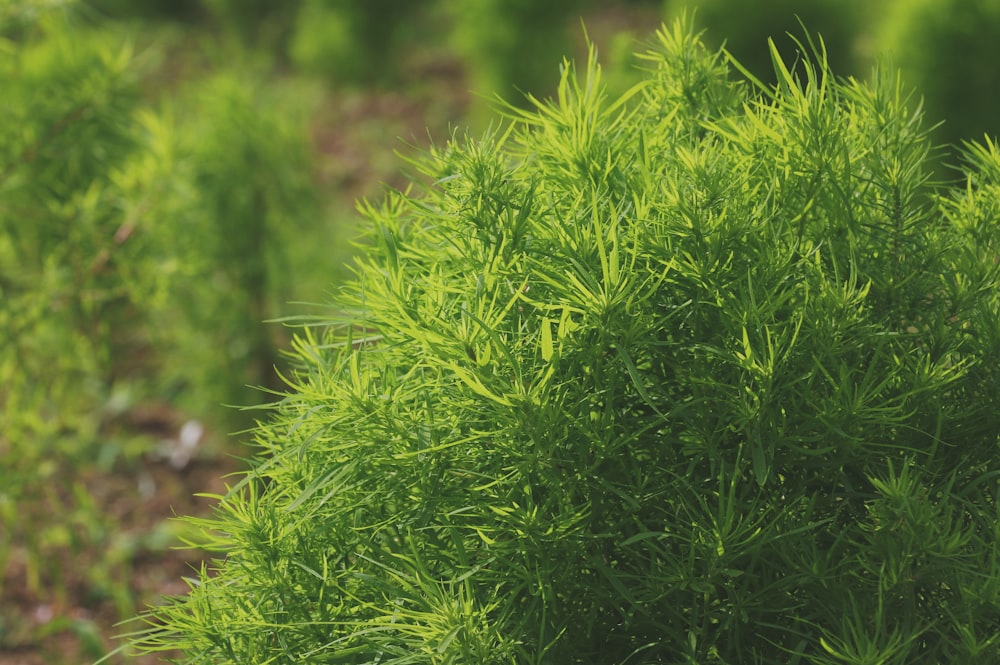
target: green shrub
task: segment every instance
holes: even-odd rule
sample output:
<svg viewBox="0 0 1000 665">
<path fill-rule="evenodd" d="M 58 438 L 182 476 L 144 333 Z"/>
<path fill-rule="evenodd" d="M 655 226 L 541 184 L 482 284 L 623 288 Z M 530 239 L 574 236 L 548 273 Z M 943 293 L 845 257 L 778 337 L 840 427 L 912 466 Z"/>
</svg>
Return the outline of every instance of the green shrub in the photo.
<svg viewBox="0 0 1000 665">
<path fill-rule="evenodd" d="M 295 15 L 302 5 L 302 0 L 284 0 L 280 3 L 269 0 L 200 0 L 204 13 L 211 17 L 220 29 L 233 33 L 244 40 L 247 44 L 272 51 L 280 51 L 284 49 L 291 33 Z"/>
<path fill-rule="evenodd" d="M 10 56 L 3 61 L 3 115 L 0 132 L 0 277 L 3 357 L 16 367 L 3 382 L 1 405 L 37 392 L 47 407 L 4 410 L 12 422 L 26 422 L 67 402 L 87 401 L 88 377 L 109 384 L 127 366 L 128 342 L 120 335 L 122 326 L 142 327 L 142 317 L 136 315 L 135 305 L 141 291 L 157 280 L 153 272 L 143 282 L 121 279 L 123 271 L 135 270 L 146 260 L 140 244 L 126 242 L 118 179 L 136 147 L 132 119 L 139 99 L 130 47 L 110 35 L 92 29 L 64 30 L 64 20 L 52 20 L 13 44 Z M 81 423 L 69 419 L 54 426 L 72 431 Z M 55 385 L 79 383 L 79 388 L 64 394 Z M 13 386 L 27 382 L 23 392 Z"/>
<path fill-rule="evenodd" d="M 364 4 L 347 0 L 305 0 L 297 14 L 296 23 L 290 46 L 291 61 L 304 71 L 326 76 L 333 80 L 352 83 L 385 83 L 395 80 L 400 66 L 398 59 L 400 48 L 406 36 L 414 36 L 406 31 L 412 18 L 428 5 L 427 0 L 405 2 L 398 0 L 370 0 Z"/>
<path fill-rule="evenodd" d="M 183 648 L 190 663 L 336 662 L 341 663 L 995 663 L 1000 657 L 1000 513 L 997 490 L 1000 382 L 999 151 L 994 143 L 968 146 L 967 186 L 947 192 L 927 182 L 928 140 L 896 76 L 883 71 L 869 84 L 834 80 L 822 59 L 790 73 L 778 59 L 777 87 L 761 89 L 731 78 L 719 54 L 707 52 L 684 22 L 659 32 L 643 86 L 615 101 L 604 97 L 598 66 L 565 67 L 557 99 L 511 115 L 510 125 L 479 140 L 455 140 L 414 161 L 430 184 L 361 206 L 371 225 L 371 247 L 326 323 L 304 329 L 296 342 L 297 369 L 281 408 L 255 432 L 261 452 L 251 472 L 220 500 L 215 518 L 198 522 L 219 558 L 176 602 L 152 610 L 136 644 L 147 650 Z"/>
<path fill-rule="evenodd" d="M 80 409 L 69 406 L 82 395 L 66 399 L 50 395 L 71 429 L 82 422 L 79 412 L 96 413 L 117 385 L 135 381 L 145 384 L 137 391 L 170 395 L 187 387 L 203 404 L 185 403 L 195 413 L 212 410 L 221 401 L 249 405 L 261 395 L 245 387 L 269 382 L 278 353 L 261 321 L 281 315 L 301 272 L 287 254 L 301 229 L 321 227 L 304 111 L 291 109 L 301 98 L 293 94 L 280 103 L 261 91 L 260 79 L 245 75 L 220 75 L 195 82 L 162 109 L 150 109 L 141 100 L 142 63 L 114 31 L 87 27 L 69 15 L 48 15 L 14 42 L 3 86 L 5 106 L 0 166 L 5 177 L 0 194 L 0 286 L 3 290 L 7 346 L 29 388 L 5 391 L 23 397 L 48 381 L 63 381 L 76 374 L 76 382 L 94 392 Z"/>
<path fill-rule="evenodd" d="M 170 173 L 164 173 L 164 182 L 174 183 L 172 196 L 159 198 L 148 214 L 156 220 L 160 244 L 183 266 L 183 276 L 173 282 L 166 305 L 156 311 L 165 336 L 161 381 L 179 391 L 178 400 L 194 413 L 215 409 L 222 403 L 251 406 L 265 397 L 256 387 L 278 387 L 274 368 L 279 362 L 279 326 L 262 327 L 263 322 L 284 315 L 288 301 L 305 297 L 303 291 L 315 285 L 295 281 L 304 273 L 296 262 L 322 258 L 321 248 L 304 248 L 297 238 L 303 233 L 324 237 L 313 178 L 313 155 L 305 130 L 305 114 L 290 107 L 301 98 L 292 92 L 287 101 L 278 100 L 280 93 L 263 85 L 260 78 L 247 74 L 224 73 L 202 79 L 178 102 L 187 115 L 170 133 L 176 135 Z"/>
<path fill-rule="evenodd" d="M 585 3 L 581 0 L 553 0 L 549 2 L 534 2 L 530 0 L 485 0 L 472 3 L 444 3 L 454 25 L 451 37 L 452 46 L 469 70 L 470 86 L 475 93 L 492 100 L 496 94 L 504 98 L 522 98 L 525 93 L 548 94 L 556 70 L 554 64 L 569 51 L 568 29 L 572 26 L 573 16 Z"/>
<path fill-rule="evenodd" d="M 111 392 L 131 379 L 136 359 L 146 351 L 151 326 L 142 302 L 164 283 L 157 258 L 138 233 L 133 236 L 123 180 L 138 147 L 135 118 L 139 104 L 137 73 L 131 47 L 113 34 L 73 23 L 68 12 L 53 11 L 37 2 L 16 6 L 1 29 L 7 39 L 0 71 L 0 279 L 0 497 L 0 583 L 5 577 L 9 555 L 22 556 L 28 591 L 48 590 L 57 602 L 66 596 L 58 553 L 78 554 L 87 540 L 103 541 L 112 527 L 94 508 L 82 479 L 72 469 L 106 467 L 142 452 L 127 442 L 99 436 Z M 89 572 L 122 581 L 104 568 Z M 135 608 L 120 599 L 119 608 L 130 614 Z"/>
</svg>

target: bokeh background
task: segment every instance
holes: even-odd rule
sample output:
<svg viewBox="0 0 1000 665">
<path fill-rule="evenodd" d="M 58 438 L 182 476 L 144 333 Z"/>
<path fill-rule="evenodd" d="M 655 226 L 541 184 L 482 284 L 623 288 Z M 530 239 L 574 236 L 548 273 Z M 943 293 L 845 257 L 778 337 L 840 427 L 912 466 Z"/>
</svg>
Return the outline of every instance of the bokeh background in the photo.
<svg viewBox="0 0 1000 665">
<path fill-rule="evenodd" d="M 692 9 L 709 45 L 726 47 L 762 83 L 774 80 L 768 36 L 789 63 L 822 40 L 835 74 L 866 79 L 877 60 L 898 67 L 939 147 L 939 179 L 957 179 L 955 145 L 1000 132 L 1000 3 L 995 0 L 645 0 L 0 0 L 0 665 L 75 664 L 97 661 L 120 643 L 112 637 L 140 627 L 127 621 L 145 606 L 186 590 L 185 576 L 204 559 L 197 549 L 183 549 L 185 525 L 172 516 L 205 513 L 254 451 L 252 427 L 283 390 L 287 348 L 297 327 L 337 316 L 322 304 L 348 274 L 358 226 L 354 202 L 409 183 L 406 156 L 496 123 L 501 98 L 519 107 L 553 94 L 562 58 L 583 58 L 588 38 L 597 45 L 611 93 L 626 89 L 636 76 L 636 53 L 661 23 Z M 104 662 L 138 662 L 118 653 Z"/>
</svg>

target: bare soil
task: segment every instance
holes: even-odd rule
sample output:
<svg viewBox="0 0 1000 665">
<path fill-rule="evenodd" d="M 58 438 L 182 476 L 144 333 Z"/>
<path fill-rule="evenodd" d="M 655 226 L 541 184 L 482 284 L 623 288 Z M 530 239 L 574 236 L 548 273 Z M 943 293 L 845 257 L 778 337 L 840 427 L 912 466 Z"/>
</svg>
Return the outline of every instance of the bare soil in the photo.
<svg viewBox="0 0 1000 665">
<path fill-rule="evenodd" d="M 225 455 L 193 460 L 182 469 L 175 468 L 165 459 L 149 458 L 132 469 L 79 479 L 101 509 L 106 522 L 117 525 L 116 539 L 129 538 L 137 544 L 130 557 L 115 572 L 130 589 L 129 603 L 137 610 L 162 602 L 167 597 L 186 593 L 185 575 L 190 578 L 207 555 L 199 550 L 176 548 L 181 543 L 173 542 L 166 546 L 154 543 L 156 533 L 174 516 L 206 514 L 213 502 L 193 495 L 198 492 L 225 493 L 225 476 L 243 467 L 242 463 Z M 47 571 L 56 571 L 61 579 L 55 580 L 45 573 L 33 584 L 24 550 L 15 547 L 3 580 L 4 603 L 0 610 L 0 625 L 3 635 L 0 665 L 43 665 L 92 663 L 98 654 L 119 646 L 113 636 L 137 629 L 139 625 L 119 625 L 122 599 L 113 597 L 87 573 L 100 563 L 101 552 L 91 542 L 73 547 L 54 548 L 53 556 L 59 560 L 45 562 Z M 155 657 L 145 656 L 127 661 L 144 664 L 159 662 Z M 108 662 L 125 662 L 118 657 Z"/>
</svg>

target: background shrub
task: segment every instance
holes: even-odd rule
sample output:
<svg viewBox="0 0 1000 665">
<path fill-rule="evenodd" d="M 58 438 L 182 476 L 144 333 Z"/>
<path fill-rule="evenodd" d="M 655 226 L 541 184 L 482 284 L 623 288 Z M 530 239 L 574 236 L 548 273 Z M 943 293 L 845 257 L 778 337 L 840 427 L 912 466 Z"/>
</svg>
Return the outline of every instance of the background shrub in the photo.
<svg viewBox="0 0 1000 665">
<path fill-rule="evenodd" d="M 1000 133 L 1000 97 L 996 92 L 1000 87 L 1000 72 L 992 65 L 994 51 L 992 47 L 1000 37 L 1000 4 L 986 0 L 955 1 L 943 0 L 921 0 L 916 2 L 894 2 L 884 17 L 877 42 L 881 48 L 891 53 L 910 81 L 920 90 L 925 102 L 928 117 L 945 123 L 934 133 L 937 140 L 958 145 L 964 140 L 979 139 L 985 134 L 995 137 Z"/>
<path fill-rule="evenodd" d="M 308 291 L 307 273 L 298 261 L 323 261 L 322 241 L 327 240 L 313 178 L 314 159 L 305 131 L 305 109 L 294 110 L 278 100 L 279 90 L 266 93 L 257 76 L 229 72 L 195 84 L 186 103 L 193 111 L 179 127 L 173 176 L 179 190 L 173 200 L 162 200 L 165 209 L 150 211 L 159 218 L 161 232 L 158 239 L 185 267 L 186 275 L 173 286 L 166 316 L 181 316 L 182 325 L 160 321 L 174 336 L 167 344 L 162 378 L 182 393 L 180 403 L 198 413 L 205 402 L 248 406 L 263 400 L 259 387 L 277 388 L 275 367 L 282 364 L 278 356 L 280 327 L 260 325 L 286 313 L 288 303 Z"/>
<path fill-rule="evenodd" d="M 2 151 L 3 188 L 0 192 L 0 245 L 3 258 L 0 269 L 5 317 L 4 354 L 24 368 L 63 365 L 65 374 L 41 372 L 51 380 L 61 381 L 78 374 L 95 375 L 101 382 L 113 382 L 128 343 L 119 334 L 123 328 L 142 327 L 142 316 L 136 312 L 136 301 L 155 278 L 153 270 L 142 283 L 120 279 L 123 272 L 133 271 L 147 259 L 138 243 L 125 243 L 120 195 L 120 175 L 136 146 L 131 120 L 139 98 L 128 45 L 101 32 L 77 30 L 71 39 L 58 18 L 49 23 L 37 26 L 38 38 L 27 41 L 5 63 L 5 94 Z M 10 381 L 24 381 L 35 373 L 15 371 Z M 11 395 L 31 394 L 13 390 L 6 380 L 4 392 Z M 61 391 L 55 390 L 46 399 L 57 405 Z M 11 409 L 10 418 L 31 417 L 17 409 Z M 67 353 L 67 345 L 78 346 L 77 353 Z M 72 420 L 57 427 L 75 428 Z M 85 398 L 79 393 L 69 399 Z"/>
<path fill-rule="evenodd" d="M 164 286 L 158 258 L 134 228 L 136 220 L 126 199 L 126 175 L 139 148 L 136 118 L 139 102 L 135 62 L 129 45 L 108 32 L 72 24 L 63 12 L 49 12 L 34 20 L 27 17 L 4 35 L 8 49 L 0 65 L 0 96 L 4 101 L 0 117 L 0 344 L 0 563 L 0 573 L 6 573 L 8 558 L 18 544 L 31 552 L 23 567 L 28 589 L 52 588 L 56 601 L 66 593 L 57 552 L 78 553 L 89 540 L 107 541 L 114 527 L 94 510 L 83 481 L 68 470 L 86 466 L 108 467 L 122 459 L 133 459 L 138 451 L 126 439 L 100 444 L 100 430 L 115 389 L 137 378 L 133 372 L 146 350 L 152 323 L 144 303 Z M 114 556 L 87 572 L 98 594 L 114 593 Z M 115 601 L 124 614 L 135 610 L 123 593 Z M 62 518 L 54 521 L 38 508 L 44 504 Z"/>
<path fill-rule="evenodd" d="M 277 356 L 274 341 L 260 323 L 284 312 L 278 308 L 292 298 L 289 287 L 308 273 L 286 258 L 288 246 L 306 247 L 297 232 L 310 227 L 323 238 L 304 114 L 256 92 L 250 75 L 231 74 L 197 82 L 172 105 L 159 109 L 140 101 L 139 72 L 142 63 L 120 36 L 70 23 L 71 18 L 51 16 L 18 44 L 8 70 L 4 150 L 6 179 L 0 195 L 6 307 L 10 313 L 9 349 L 20 365 L 21 379 L 62 380 L 76 371 L 49 372 L 45 369 L 69 362 L 81 363 L 82 383 L 98 391 L 86 411 L 95 412 L 114 387 L 134 380 L 146 384 L 137 392 L 171 394 L 193 385 L 203 401 L 249 404 L 261 398 L 245 386 L 272 383 Z M 87 350 L 67 355 L 67 344 L 76 335 Z M 196 413 L 216 408 L 190 400 L 185 403 Z M 65 339 L 49 338 L 33 326 L 42 326 Z"/>
<path fill-rule="evenodd" d="M 147 522 L 139 536 L 117 521 L 123 512 L 114 492 L 124 486 L 143 501 L 156 490 L 147 471 L 185 420 L 202 419 L 197 431 L 245 427 L 250 419 L 221 402 L 251 405 L 267 397 L 256 386 L 276 385 L 277 341 L 261 321 L 285 314 L 293 282 L 305 298 L 326 288 L 327 269 L 317 289 L 310 270 L 296 267 L 285 253 L 324 258 L 335 250 L 311 244 L 328 239 L 312 179 L 313 158 L 301 113 L 288 110 L 303 99 L 299 93 L 278 104 L 234 75 L 199 81 L 162 108 L 144 89 L 156 61 L 153 49 L 137 51 L 121 31 L 89 22 L 91 14 L 67 3 L 23 3 L 0 18 L 3 56 L 0 63 L 0 346 L 0 585 L 4 600 L 0 622 L 0 652 L 18 648 L 24 623 L 41 630 L 86 633 L 84 657 L 100 658 L 104 648 L 87 612 L 44 620 L 12 614 L 34 597 L 54 614 L 78 600 L 89 609 L 109 604 L 120 619 L 136 613 L 131 565 L 147 547 L 164 550 L 173 528 Z M 205 437 L 198 452 L 203 455 L 214 448 Z M 154 427 L 143 421 L 149 412 L 156 415 Z M 194 450 L 172 469 L 186 467 Z M 311 227 L 308 241 L 297 232 Z M 116 483 L 98 482 L 117 473 Z"/>
<path fill-rule="evenodd" d="M 560 0 L 540 4 L 527 0 L 487 0 L 479 3 L 446 3 L 453 22 L 451 41 L 457 53 L 469 70 L 471 87 L 478 94 L 488 97 L 498 95 L 505 99 L 520 100 L 527 93 L 543 94 L 549 92 L 554 73 L 541 64 L 555 63 L 570 50 L 569 33 L 573 16 L 585 6 L 583 0 Z"/>
<path fill-rule="evenodd" d="M 898 77 L 883 70 L 870 83 L 834 81 L 824 62 L 801 61 L 793 73 L 777 56 L 776 87 L 759 89 L 732 78 L 719 54 L 706 50 L 684 22 L 658 32 L 644 86 L 619 99 L 606 98 L 593 60 L 580 72 L 566 63 L 557 98 L 527 111 L 510 110 L 510 125 L 479 140 L 458 138 L 413 161 L 428 183 L 364 205 L 372 245 L 325 322 L 304 329 L 295 342 L 297 366 L 288 396 L 255 434 L 262 453 L 251 470 L 220 502 L 214 519 L 196 521 L 220 557 L 176 602 L 153 610 L 136 644 L 145 649 L 184 648 L 190 662 L 331 661 L 361 663 L 995 662 L 1000 654 L 1000 552 L 997 548 L 998 353 L 1000 349 L 996 208 L 1000 153 L 992 141 L 967 148 L 967 185 L 950 192 L 927 184 L 928 139 Z"/>
<path fill-rule="evenodd" d="M 417 41 L 414 23 L 419 15 L 431 5 L 427 1 L 405 2 L 398 0 L 376 0 L 372 2 L 358 3 L 347 0 L 306 0 L 298 12 L 294 35 L 290 48 L 292 61 L 305 71 L 326 75 L 334 81 L 352 83 L 387 83 L 398 79 L 404 45 Z"/>
<path fill-rule="evenodd" d="M 797 48 L 795 39 L 803 37 L 803 29 L 821 34 L 828 53 L 828 59 L 833 69 L 840 74 L 857 73 L 868 64 L 857 57 L 857 41 L 868 33 L 864 26 L 873 17 L 866 13 L 867 2 L 820 0 L 804 3 L 793 0 L 764 0 L 754 3 L 747 3 L 731 0 L 664 0 L 663 10 L 666 17 L 671 20 L 685 12 L 693 12 L 698 25 L 704 28 L 710 47 L 717 48 L 724 42 L 727 50 L 756 76 L 771 84 L 776 81 L 767 39 L 772 38 L 784 55 L 794 54 Z"/>
</svg>

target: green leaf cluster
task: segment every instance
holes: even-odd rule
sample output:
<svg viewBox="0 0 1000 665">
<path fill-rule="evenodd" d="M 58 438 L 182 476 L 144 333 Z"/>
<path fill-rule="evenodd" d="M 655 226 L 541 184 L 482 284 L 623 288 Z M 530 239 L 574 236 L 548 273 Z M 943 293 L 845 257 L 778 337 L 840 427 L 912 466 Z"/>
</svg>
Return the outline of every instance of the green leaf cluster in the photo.
<svg viewBox="0 0 1000 665">
<path fill-rule="evenodd" d="M 360 206 L 370 224 L 371 249 L 335 302 L 336 317 L 304 328 L 295 343 L 297 366 L 282 404 L 255 432 L 261 452 L 252 469 L 219 503 L 215 518 L 196 521 L 220 559 L 191 582 L 189 594 L 151 612 L 135 643 L 145 650 L 184 648 L 189 663 L 880 663 L 995 663 L 1000 656 L 1000 567 L 997 451 L 1000 440 L 1000 274 L 997 225 L 1000 152 L 993 142 L 966 147 L 965 187 L 945 190 L 928 181 L 929 144 L 919 116 L 895 73 L 880 71 L 870 83 L 832 77 L 821 48 L 792 68 L 771 47 L 777 84 L 760 84 L 725 53 L 707 51 L 685 21 L 659 31 L 643 58 L 644 80 L 619 99 L 606 97 L 594 55 L 581 71 L 566 62 L 556 99 L 509 111 L 506 124 L 480 139 L 457 139 L 413 160 L 424 184 Z"/>
</svg>

